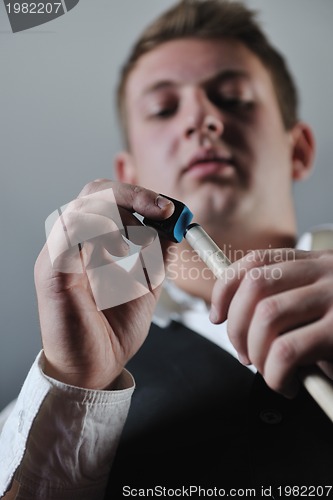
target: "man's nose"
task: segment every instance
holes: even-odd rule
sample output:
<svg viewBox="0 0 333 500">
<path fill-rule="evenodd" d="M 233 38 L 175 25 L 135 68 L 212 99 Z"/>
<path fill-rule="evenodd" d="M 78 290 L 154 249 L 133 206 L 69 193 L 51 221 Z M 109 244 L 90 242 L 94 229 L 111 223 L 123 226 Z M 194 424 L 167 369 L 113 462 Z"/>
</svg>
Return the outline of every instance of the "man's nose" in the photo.
<svg viewBox="0 0 333 500">
<path fill-rule="evenodd" d="M 201 98 L 199 102 L 198 98 L 196 102 L 192 102 L 192 106 L 189 106 L 185 124 L 185 138 L 190 139 L 194 136 L 198 136 L 201 140 L 206 138 L 215 141 L 222 135 L 224 128 L 222 117 L 220 117 L 212 104 L 208 102 L 207 98 Z"/>
</svg>

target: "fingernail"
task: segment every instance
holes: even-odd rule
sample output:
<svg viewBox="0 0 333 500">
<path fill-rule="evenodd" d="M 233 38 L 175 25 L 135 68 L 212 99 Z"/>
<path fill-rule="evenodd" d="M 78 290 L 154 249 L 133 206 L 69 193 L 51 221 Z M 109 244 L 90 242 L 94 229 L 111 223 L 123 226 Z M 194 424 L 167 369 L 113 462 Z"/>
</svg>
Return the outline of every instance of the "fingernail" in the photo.
<svg viewBox="0 0 333 500">
<path fill-rule="evenodd" d="M 246 366 L 251 364 L 250 360 L 249 359 L 246 355 L 238 354 L 238 358 L 241 364 L 246 365 Z"/>
<path fill-rule="evenodd" d="M 169 205 L 172 204 L 171 200 L 168 199 L 160 195 L 158 195 L 155 201 L 156 204 L 159 208 L 164 209 Z"/>
<path fill-rule="evenodd" d="M 217 311 L 214 305 L 212 305 L 210 310 L 209 317 L 210 321 L 213 323 L 217 323 L 218 319 L 218 316 Z"/>
</svg>

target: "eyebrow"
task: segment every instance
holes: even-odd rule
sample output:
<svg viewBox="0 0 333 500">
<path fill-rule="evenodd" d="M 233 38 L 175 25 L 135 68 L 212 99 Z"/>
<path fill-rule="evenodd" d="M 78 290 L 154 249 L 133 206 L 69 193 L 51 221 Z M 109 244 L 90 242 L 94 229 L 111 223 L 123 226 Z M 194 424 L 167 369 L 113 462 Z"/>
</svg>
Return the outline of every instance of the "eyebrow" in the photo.
<svg viewBox="0 0 333 500">
<path fill-rule="evenodd" d="M 146 96 L 147 95 L 154 93 L 160 90 L 165 88 L 169 88 L 178 86 L 178 84 L 176 81 L 168 80 L 160 80 L 147 87 L 147 88 L 143 90 L 142 95 Z"/>
<path fill-rule="evenodd" d="M 234 80 L 239 79 L 246 80 L 250 81 L 250 76 L 248 72 L 244 70 L 233 70 L 229 69 L 231 70 L 224 70 L 218 73 L 211 78 L 209 78 L 205 83 L 204 81 L 204 85 L 209 85 L 216 82 L 220 83 L 224 83 L 226 81 Z"/>
<path fill-rule="evenodd" d="M 250 76 L 247 72 L 243 70 L 233 69 L 223 70 L 214 75 L 206 80 L 201 82 L 200 85 L 205 86 L 209 86 L 215 83 L 224 83 L 222 82 L 238 79 L 250 80 Z M 157 81 L 150 85 L 145 89 L 143 91 L 142 95 L 145 96 L 156 92 L 164 89 L 177 87 L 181 83 L 174 80 L 168 80 L 166 79 Z"/>
</svg>

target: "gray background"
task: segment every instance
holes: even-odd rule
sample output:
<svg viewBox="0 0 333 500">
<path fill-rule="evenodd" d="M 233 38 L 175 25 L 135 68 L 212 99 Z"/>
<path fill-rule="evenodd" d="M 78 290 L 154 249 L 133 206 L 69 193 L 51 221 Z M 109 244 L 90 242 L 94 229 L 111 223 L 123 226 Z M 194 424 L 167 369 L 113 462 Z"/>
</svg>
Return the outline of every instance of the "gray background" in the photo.
<svg viewBox="0 0 333 500">
<path fill-rule="evenodd" d="M 85 183 L 95 178 L 112 176 L 113 155 L 121 145 L 113 112 L 113 93 L 119 68 L 132 42 L 147 22 L 174 2 L 166 0 L 80 0 L 79 4 L 67 14 L 49 23 L 25 32 L 12 34 L 2 1 L 0 5 L 0 133 L 1 179 L 0 213 L 1 223 L 0 298 L 1 337 L 0 360 L 0 408 L 16 396 L 32 361 L 41 346 L 33 278 L 34 261 L 44 242 L 44 220 L 53 210 L 75 197 Z M 332 104 L 333 70 L 332 42 L 333 0 L 246 0 L 247 4 L 260 10 L 263 26 L 277 45 L 287 57 L 298 83 L 301 95 L 301 117 L 313 125 L 317 141 L 317 159 L 314 174 L 306 182 L 295 186 L 296 206 L 300 233 L 316 224 L 333 221 L 331 192 L 333 176 L 331 164 L 333 153 L 332 128 Z"/>
</svg>

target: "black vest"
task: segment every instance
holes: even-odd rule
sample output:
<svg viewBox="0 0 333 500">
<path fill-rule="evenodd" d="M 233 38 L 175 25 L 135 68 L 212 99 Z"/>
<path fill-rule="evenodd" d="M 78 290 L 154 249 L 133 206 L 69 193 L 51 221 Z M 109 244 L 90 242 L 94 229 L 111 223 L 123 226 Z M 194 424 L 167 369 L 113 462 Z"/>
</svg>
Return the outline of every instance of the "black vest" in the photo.
<svg viewBox="0 0 333 500">
<path fill-rule="evenodd" d="M 240 364 L 234 357 L 213 343 L 175 321 L 167 328 L 163 330 L 153 324 L 147 339 L 142 347 L 129 363 L 127 367 L 134 377 L 137 385 L 127 420 L 111 472 L 106 498 L 123 498 L 123 486 L 134 488 L 153 488 L 157 486 L 176 488 L 196 485 L 205 488 L 255 488 L 259 498 L 262 486 L 276 488 L 283 485 L 333 485 L 333 424 L 303 388 L 294 400 L 288 400 L 270 390 L 261 377 Z"/>
</svg>

